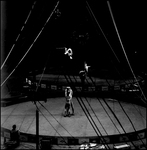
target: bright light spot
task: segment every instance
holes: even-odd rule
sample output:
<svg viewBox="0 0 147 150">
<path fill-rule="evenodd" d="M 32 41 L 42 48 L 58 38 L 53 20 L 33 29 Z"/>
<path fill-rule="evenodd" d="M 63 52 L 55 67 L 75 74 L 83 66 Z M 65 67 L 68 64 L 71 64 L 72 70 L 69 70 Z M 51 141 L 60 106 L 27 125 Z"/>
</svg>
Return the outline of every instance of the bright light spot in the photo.
<svg viewBox="0 0 147 150">
<path fill-rule="evenodd" d="M 68 48 L 65 48 L 65 53 L 63 54 L 67 55 L 66 54 L 71 58 L 69 59 L 74 59 L 72 58 L 73 52 L 71 48 L 66 49 Z"/>
</svg>

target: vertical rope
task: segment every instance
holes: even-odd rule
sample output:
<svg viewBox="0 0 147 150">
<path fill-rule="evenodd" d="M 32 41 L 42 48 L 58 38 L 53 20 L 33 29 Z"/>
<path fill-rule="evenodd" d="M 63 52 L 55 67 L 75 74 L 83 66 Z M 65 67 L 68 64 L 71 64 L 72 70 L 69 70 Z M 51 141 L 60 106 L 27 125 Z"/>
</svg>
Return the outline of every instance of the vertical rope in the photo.
<svg viewBox="0 0 147 150">
<path fill-rule="evenodd" d="M 90 12 L 95 20 L 97 24 L 103 35 L 110 48 L 115 56 L 118 62 L 120 63 L 119 59 L 115 53 L 108 40 L 101 27 L 95 16 L 90 7 L 87 1 L 86 1 L 88 8 L 88 13 L 90 9 Z"/>
<path fill-rule="evenodd" d="M 38 34 L 37 36 L 27 51 L 17 65 L 8 76 L 2 83 L 1 86 L 3 86 L 3 85 L 14 72 L 19 65 L 28 53 L 34 44 L 35 43 L 42 32 L 44 28 L 50 19 L 53 14 L 59 3 L 59 1 L 58 1 L 54 9 L 48 18 L 46 22 L 39 33 Z"/>
<path fill-rule="evenodd" d="M 25 20 L 24 24 L 21 29 L 21 30 L 16 39 L 14 44 L 12 46 L 8 54 L 1 67 L 1 71 L 6 62 L 12 51 L 16 44 L 16 43 L 18 40 L 20 36 L 20 35 L 24 28 L 32 12 L 32 10 L 33 10 L 36 3 L 36 1 L 35 1 L 32 7 L 32 8 L 29 13 L 26 20 Z"/>
<path fill-rule="evenodd" d="M 128 64 L 131 71 L 135 80 L 136 80 L 136 84 L 137 83 L 142 95 L 143 95 L 144 99 L 147 100 L 142 90 L 136 77 L 130 63 L 126 53 L 122 42 L 117 28 L 113 15 L 109 1 L 107 1 L 108 6 L 110 13 L 110 14 L 112 18 L 113 23 L 118 37 L 123 51 Z"/>
</svg>

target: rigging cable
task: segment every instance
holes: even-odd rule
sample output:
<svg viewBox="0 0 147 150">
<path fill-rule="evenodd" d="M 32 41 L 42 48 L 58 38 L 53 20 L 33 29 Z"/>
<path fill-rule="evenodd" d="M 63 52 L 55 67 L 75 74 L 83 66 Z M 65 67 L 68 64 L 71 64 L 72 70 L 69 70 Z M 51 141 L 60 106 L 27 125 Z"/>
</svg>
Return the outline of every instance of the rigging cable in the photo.
<svg viewBox="0 0 147 150">
<path fill-rule="evenodd" d="M 121 134 L 118 128 L 115 124 L 113 120 L 110 116 L 106 109 L 100 100 L 99 101 L 99 102 L 108 116 L 117 130 L 120 134 Z M 94 90 L 94 89 L 93 88 L 93 90 Z"/>
<path fill-rule="evenodd" d="M 124 78 L 120 73 L 115 65 L 114 66 L 114 67 L 117 72 L 121 78 L 122 79 L 123 79 L 125 84 L 127 85 L 128 84 L 132 84 L 133 86 L 133 83 L 132 82 L 128 83 L 127 84 L 125 80 L 124 79 Z M 140 111 L 140 110 L 137 109 L 133 103 L 131 103 L 136 110 L 137 110 L 141 117 L 145 120 L 145 119 L 142 115 Z M 138 96 L 136 92 L 135 91 L 135 95 L 139 97 L 139 94 Z M 141 99 L 143 98 L 141 97 L 140 97 Z M 112 62 L 113 64 L 113 61 Z M 143 100 L 143 102 L 144 102 L 144 101 Z"/>
<path fill-rule="evenodd" d="M 110 106 L 109 106 L 104 98 L 102 98 L 104 102 L 112 113 L 113 115 L 116 119 L 119 124 L 126 135 L 126 132 L 123 126 L 113 111 Z M 96 89 L 96 86 L 92 78 L 89 76 L 89 78 L 90 78 L 92 82 Z M 135 147 L 137 146 L 132 142 L 134 141 L 130 141 L 133 145 Z M 98 96 L 97 99 L 99 100 Z"/>
<path fill-rule="evenodd" d="M 68 144 L 66 140 L 64 138 L 55 128 L 47 118 L 38 107 L 37 104 L 35 104 L 37 109 L 38 109 L 38 110 L 47 121 L 52 127 L 56 132 L 56 134 L 57 132 L 59 136 L 63 139 L 66 144 Z M 39 101 L 41 107 L 42 106 L 45 107 L 40 103 Z M 46 110 L 47 110 L 47 109 L 46 108 Z"/>
<path fill-rule="evenodd" d="M 81 103 L 82 101 L 82 99 L 81 102 L 79 100 L 78 97 L 76 97 L 83 111 L 83 110 L 91 125 L 91 124 L 96 133 L 99 136 L 99 135 L 93 124 L 92 124 L 91 120 L 89 119 L 88 114 L 86 113 L 87 111 L 85 111 L 86 108 L 84 109 Z M 66 80 L 67 80 L 68 83 L 70 84 L 70 82 L 66 76 L 66 75 L 64 75 Z M 70 86 L 74 88 L 74 86 Z M 71 84 L 73 83 L 71 82 Z M 69 76 L 68 76 L 69 77 Z M 81 98 L 80 98 L 81 99 Z"/>
<path fill-rule="evenodd" d="M 145 119 L 142 115 L 140 111 L 138 110 L 137 109 L 134 105 L 135 104 L 132 104 L 134 108 L 138 111 L 142 118 Z M 120 73 L 116 67 L 115 68 L 116 70 L 118 74 L 119 74 L 122 79 L 124 79 L 124 78 Z M 125 79 L 124 82 L 127 86 L 127 84 L 132 84 L 133 86 L 133 83 L 132 82 L 128 83 L 126 83 Z M 138 97 L 140 96 L 135 92 L 135 96 L 137 96 L 137 97 L 142 99 L 142 97 Z M 142 100 L 145 104 L 147 103 Z M 115 66 L 115 65 L 114 64 L 114 66 Z"/>
<path fill-rule="evenodd" d="M 65 130 L 66 132 L 67 130 L 67 134 L 68 132 L 70 136 L 71 135 L 72 138 L 73 136 L 69 133 L 69 131 L 68 130 L 63 127 L 65 126 L 62 126 L 62 125 L 49 111 L 43 104 L 38 101 L 38 102 L 50 115 L 61 125 Z M 38 89 L 43 77 L 44 73 L 45 72 L 48 60 L 48 58 L 43 69 L 43 71 L 37 85 L 35 92 L 37 93 Z M 36 103 L 35 104 L 36 106 Z M 57 132 L 57 131 L 56 130 L 56 132 Z M 65 141 L 65 140 L 64 139 L 64 141 Z"/>
<path fill-rule="evenodd" d="M 109 1 L 107 1 L 108 6 L 110 13 L 110 14 L 112 18 L 113 23 L 118 37 L 123 51 L 128 64 L 131 71 L 135 80 L 136 80 L 136 84 L 137 83 L 140 90 L 144 98 L 144 100 L 147 100 L 146 97 L 143 92 L 137 79 L 132 68 L 126 53 L 122 42 L 117 28 L 113 15 Z"/>
<path fill-rule="evenodd" d="M 66 132 L 67 130 L 67 132 L 70 136 L 74 138 L 71 134 L 70 132 L 69 134 L 69 131 L 56 119 L 51 113 L 42 103 L 38 101 L 38 102 L 51 116 L 65 129 Z M 42 73 L 38 83 L 37 86 L 35 93 L 36 92 L 37 94 L 38 88 L 42 80 L 42 78 L 46 69 L 46 66 L 49 59 L 48 58 L 45 64 L 45 66 Z"/>
<path fill-rule="evenodd" d="M 53 115 L 42 103 L 38 101 L 39 104 L 52 116 L 64 129 L 72 138 L 74 138 L 68 130 L 56 119 Z"/>
<path fill-rule="evenodd" d="M 102 144 L 108 145 L 107 146 L 110 150 L 110 146 L 109 148 L 108 144 L 105 143 L 105 140 L 102 135 L 94 121 L 87 109 L 81 97 L 78 98 L 77 96 L 76 99 L 77 99 L 79 103 L 87 118 L 95 131 L 98 136 L 99 136 L 98 132 L 97 132 L 98 130 L 101 136 L 100 141 L 101 139 Z M 72 81 L 70 77 L 68 75 L 68 77 L 67 79 L 66 75 L 64 75 L 66 79 L 68 82 L 68 83 L 72 83 Z M 77 89 L 73 86 L 73 87 L 75 90 Z M 68 79 L 69 78 L 70 81 L 68 81 Z M 80 98 L 81 102 L 79 100 Z M 83 106 L 81 105 L 83 104 Z M 84 106 L 84 108 L 82 107 Z M 83 109 L 85 108 L 85 110 Z M 86 112 L 84 111 L 86 110 Z M 89 118 L 88 116 L 89 114 Z M 93 122 L 93 124 L 91 123 Z M 82 101 L 82 104 L 81 103 Z M 92 122 L 91 121 L 92 119 Z"/>
<path fill-rule="evenodd" d="M 128 84 L 125 80 L 125 79 L 120 73 L 115 65 L 113 64 L 115 69 L 116 70 L 118 74 L 121 78 L 122 79 L 124 80 L 125 85 L 131 85 L 129 84 L 134 85 L 133 82 L 135 81 L 128 81 Z M 141 96 L 139 96 L 135 91 L 135 96 L 136 96 L 141 99 L 144 104 L 146 104 L 146 101 L 143 100 Z M 113 61 L 111 62 L 113 63 Z"/>
<path fill-rule="evenodd" d="M 12 51 L 15 46 L 15 45 L 19 38 L 21 33 L 23 30 L 32 12 L 36 3 L 36 0 L 33 4 L 31 9 L 28 15 L 26 20 L 25 21 L 23 26 L 22 27 L 20 32 L 15 41 L 15 42 L 11 48 L 6 58 L 1 66 L 1 71 L 6 62 Z"/>
<path fill-rule="evenodd" d="M 108 135 L 108 134 L 101 122 L 98 118 L 96 114 L 91 105 L 85 96 L 83 97 L 87 100 L 86 101 L 88 104 L 93 113 L 100 124 L 103 129 L 107 135 Z M 76 78 L 73 76 L 76 82 L 77 83 L 78 83 Z M 81 91 L 80 90 L 80 92 L 81 92 Z"/>
<path fill-rule="evenodd" d="M 104 37 L 109 46 L 116 58 L 119 63 L 120 63 L 120 61 L 114 51 L 108 40 L 101 27 L 95 16 L 90 7 L 87 1 L 86 1 L 88 8 L 86 7 L 88 10 L 89 14 L 93 14 L 92 15 L 96 22 Z M 90 11 L 90 12 L 89 13 L 89 11 Z"/>
<path fill-rule="evenodd" d="M 103 34 L 103 35 L 105 38 L 107 42 L 109 45 L 112 51 L 112 50 L 116 57 L 117 58 L 118 62 L 120 62 L 114 51 L 112 48 L 108 40 L 106 37 L 99 23 L 98 22 L 95 16 L 94 16 L 94 13 L 92 11 L 89 5 L 88 2 L 86 2 L 88 6 L 89 9 L 88 12 L 93 15 L 93 17 L 98 25 L 98 26 Z M 141 98 L 142 101 L 145 101 Z M 136 79 L 137 82 L 137 79 Z M 90 12 L 89 11 L 90 10 Z M 91 13 L 90 12 L 91 12 Z M 145 102 L 144 103 L 145 103 Z"/>
<path fill-rule="evenodd" d="M 143 115 L 139 107 L 141 107 L 137 105 L 138 108 L 137 109 L 135 104 L 132 104 L 134 108 L 135 108 L 142 118 L 146 121 L 146 119 Z"/>
<path fill-rule="evenodd" d="M 41 113 L 44 117 L 54 129 L 56 132 L 56 134 L 57 132 L 60 136 L 65 142 L 67 145 L 66 139 L 65 141 L 64 137 L 61 136 L 58 132 L 49 121 L 38 107 L 36 103 L 35 102 L 33 103 L 37 106 L 36 107 Z M 42 73 L 36 88 L 35 92 L 37 93 L 38 89 L 39 86 L 42 80 L 42 78 L 46 69 L 46 65 L 48 61 L 48 58 L 45 64 L 45 66 Z M 61 125 L 73 138 L 73 136 L 63 127 L 57 120 L 49 111 L 50 110 L 47 110 L 45 106 L 40 102 L 38 100 L 38 102 L 40 105 L 41 106 L 44 108 L 45 108 L 45 111 L 46 109 L 48 113 Z M 35 95 L 34 94 L 34 96 L 35 96 Z"/>
<path fill-rule="evenodd" d="M 38 34 L 37 36 L 27 51 L 19 62 L 16 66 L 12 71 L 2 83 L 1 86 L 3 86 L 3 85 L 13 73 L 22 61 L 28 53 L 38 38 L 44 29 L 46 25 L 50 19 L 53 14 L 59 3 L 59 1 L 58 1 L 55 7 L 48 18 L 41 30 Z"/>
<path fill-rule="evenodd" d="M 140 139 L 140 137 L 138 136 L 139 139 L 141 140 L 142 143 L 143 143 L 143 145 L 146 145 L 143 143 L 142 139 Z M 118 129 L 117 129 L 117 126 L 113 123 L 118 131 L 120 133 Z M 134 125 L 132 125 L 135 131 L 136 131 Z M 131 123 L 132 124 L 132 121 L 130 120 L 130 118 L 128 118 Z M 127 117 L 130 117 L 126 114 L 126 112 L 124 112 L 126 114 Z M 111 120 L 113 122 L 110 116 L 108 115 Z M 108 112 L 105 109 L 106 113 Z M 102 103 L 100 102 L 103 107 Z M 121 105 L 119 101 L 119 104 Z M 125 110 L 122 108 L 123 109 L 123 111 Z M 122 106 L 121 106 L 122 107 Z M 103 108 L 104 108 L 104 107 Z"/>
<path fill-rule="evenodd" d="M 131 124 L 133 123 L 131 121 L 129 117 L 129 120 L 130 120 Z M 97 19 L 94 16 L 95 20 Z M 137 82 L 136 76 L 135 78 Z M 134 129 L 134 125 L 132 125 Z M 101 29 L 100 26 L 99 27 Z M 97 22 L 97 23 L 99 23 Z M 89 5 L 88 5 L 89 6 Z M 90 10 L 91 10 L 91 9 Z M 92 12 L 92 11 L 91 11 Z M 98 24 L 99 25 L 99 24 Z M 134 75 L 134 74 L 133 74 Z M 123 108 L 122 109 L 123 109 Z M 128 117 L 128 116 L 127 116 Z"/>
<path fill-rule="evenodd" d="M 129 120 L 135 132 L 137 132 L 134 125 L 132 121 L 124 109 L 121 103 L 118 101 L 122 109 Z M 145 146 L 145 144 L 142 140 L 138 134 L 137 136 L 140 141 L 141 141 L 144 146 Z"/>
<path fill-rule="evenodd" d="M 135 132 L 137 132 L 134 125 L 132 121 L 126 112 L 119 100 L 118 101 L 118 102 L 122 109 L 125 114 L 129 120 Z M 141 141 L 143 144 L 144 145 L 145 145 L 142 140 L 143 139 L 140 139 L 140 138 L 137 134 L 137 136 Z"/>
<path fill-rule="evenodd" d="M 17 106 L 15 107 L 14 108 L 5 120 L 1 125 L 1 126 L 4 125 L 4 124 L 8 119 L 11 115 L 17 108 L 19 105 L 15 105 Z"/>
<path fill-rule="evenodd" d="M 36 115 L 35 114 L 33 118 L 32 119 L 32 120 L 29 125 L 25 132 L 26 134 L 28 132 L 35 119 L 36 117 Z"/>
<path fill-rule="evenodd" d="M 141 89 L 136 77 L 130 65 L 130 63 L 129 63 L 128 59 L 127 60 L 132 72 L 135 78 L 135 80 L 136 80 L 142 93 L 142 94 L 145 97 L 145 95 L 143 93 L 142 89 Z M 94 17 L 101 31 L 101 30 L 105 38 L 105 36 L 104 33 L 101 28 L 100 25 L 98 24 L 98 21 L 96 19 L 93 13 L 92 13 L 92 10 L 91 12 L 93 16 Z M 89 5 L 88 5 L 88 3 L 87 4 L 88 6 L 89 6 L 89 9 L 91 10 Z M 128 57 L 125 54 L 126 58 Z M 132 124 L 133 128 L 135 127 Z M 121 42 L 121 45 L 122 45 L 122 42 Z M 123 49 L 123 50 L 125 50 Z M 120 39 L 119 39 L 120 40 Z M 124 51 L 125 52 L 125 51 Z M 126 54 L 126 53 L 125 53 Z M 146 99 L 146 98 L 145 98 Z M 131 122 L 132 123 L 132 122 Z"/>
<path fill-rule="evenodd" d="M 113 112 L 109 106 L 109 105 L 107 104 L 108 107 L 109 107 L 113 114 L 121 126 L 123 130 L 125 131 L 122 125 L 121 124 L 116 116 Z M 96 19 L 93 13 L 92 13 L 93 14 L 93 16 L 94 17 L 97 23 L 99 22 Z M 101 28 L 98 23 L 98 25 L 101 30 Z M 133 144 L 135 146 L 134 143 Z M 89 6 L 89 5 L 87 4 Z M 90 7 L 89 7 L 90 8 Z M 90 10 L 91 10 L 91 9 Z M 92 12 L 92 11 L 91 11 Z M 102 32 L 103 33 L 103 32 Z M 104 35 L 104 34 L 103 35 Z M 105 100 L 104 100 L 105 101 Z"/>
</svg>

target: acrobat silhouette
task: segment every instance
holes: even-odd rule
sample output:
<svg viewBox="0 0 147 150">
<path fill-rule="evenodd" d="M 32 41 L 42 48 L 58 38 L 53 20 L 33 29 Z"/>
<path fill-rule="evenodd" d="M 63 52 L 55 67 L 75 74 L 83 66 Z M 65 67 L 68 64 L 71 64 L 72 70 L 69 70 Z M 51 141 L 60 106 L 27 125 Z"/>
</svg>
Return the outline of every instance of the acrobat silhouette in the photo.
<svg viewBox="0 0 147 150">
<path fill-rule="evenodd" d="M 79 72 L 79 75 L 81 80 L 82 86 L 82 91 L 84 88 L 85 84 L 85 80 L 88 75 L 88 73 L 89 69 L 88 71 L 89 67 L 90 67 L 92 66 L 88 66 L 86 62 L 84 62 L 84 69 Z"/>
</svg>

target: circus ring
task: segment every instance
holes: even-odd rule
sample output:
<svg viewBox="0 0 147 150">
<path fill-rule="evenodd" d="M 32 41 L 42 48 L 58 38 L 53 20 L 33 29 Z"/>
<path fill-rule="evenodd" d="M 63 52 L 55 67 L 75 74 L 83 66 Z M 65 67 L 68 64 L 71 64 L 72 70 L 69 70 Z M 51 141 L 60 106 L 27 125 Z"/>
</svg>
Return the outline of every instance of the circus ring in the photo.
<svg viewBox="0 0 147 150">
<path fill-rule="evenodd" d="M 114 149 L 114 146 L 125 145 L 126 143 L 131 146 L 131 149 L 140 148 L 138 149 L 144 148 L 144 144 L 146 144 L 146 108 L 140 105 L 124 100 L 124 101 L 117 99 L 107 97 L 103 98 L 101 93 L 104 93 L 105 96 L 109 92 L 103 87 L 100 88 L 106 90 L 99 92 L 100 97 L 94 96 L 88 96 L 91 94 L 85 96 L 79 95 L 74 96 L 73 98 L 75 110 L 75 115 L 70 117 L 63 117 L 64 107 L 65 103 L 65 99 L 62 95 L 63 95 L 64 88 L 58 88 L 54 85 L 51 85 L 51 89 L 53 94 L 48 98 L 46 104 L 44 101 L 40 101 L 37 105 L 40 111 L 39 114 L 39 136 L 40 140 L 51 141 L 52 145 L 68 145 L 70 148 L 74 145 L 80 145 L 84 143 L 98 143 L 101 145 L 105 143 L 109 148 Z M 21 140 L 23 142 L 29 142 L 36 143 L 36 106 L 27 98 L 23 98 L 18 98 L 18 102 L 12 105 L 6 106 L 1 108 L 1 115 L 2 113 L 1 122 L 1 136 L 9 138 L 10 136 L 10 131 L 13 124 L 17 124 L 18 129 L 20 130 Z M 78 101 L 79 96 L 83 106 L 85 105 L 92 118 L 96 124 L 98 128 L 97 127 L 98 135 L 95 131 L 87 118 Z M 90 87 L 85 93 L 89 93 L 93 94 Z M 115 118 L 114 113 L 116 116 Z M 56 96 L 60 95 L 62 96 Z"/>
</svg>

